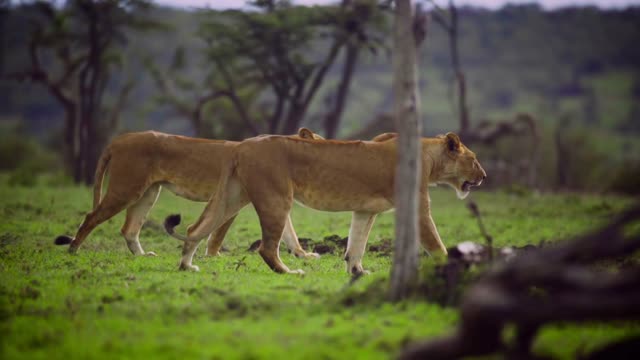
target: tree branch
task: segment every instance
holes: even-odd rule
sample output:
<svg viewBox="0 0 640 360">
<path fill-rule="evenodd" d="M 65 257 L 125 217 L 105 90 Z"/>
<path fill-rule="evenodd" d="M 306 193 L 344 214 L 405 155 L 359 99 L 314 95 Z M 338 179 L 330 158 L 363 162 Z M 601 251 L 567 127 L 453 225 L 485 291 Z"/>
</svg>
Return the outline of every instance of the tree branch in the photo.
<svg viewBox="0 0 640 360">
<path fill-rule="evenodd" d="M 217 59 L 216 64 L 222 74 L 227 86 L 227 90 L 223 91 L 225 95 L 230 99 L 236 110 L 245 124 L 252 132 L 254 136 L 260 134 L 260 131 L 256 127 L 245 108 L 241 101 L 236 92 L 234 83 L 232 78 L 226 67 Z"/>
<path fill-rule="evenodd" d="M 126 83 L 120 90 L 118 93 L 117 99 L 114 106 L 111 110 L 111 114 L 109 124 L 110 133 L 114 132 L 118 126 L 120 114 L 126 105 L 126 101 L 135 84 L 132 80 Z"/>
<path fill-rule="evenodd" d="M 341 48 L 346 42 L 348 39 L 348 35 L 342 35 L 336 38 L 330 50 L 325 59 L 313 78 L 310 86 L 307 91 L 302 104 L 303 108 L 307 108 L 311 100 L 315 94 L 321 84 L 324 77 L 327 71 L 331 66 L 335 60 Z"/>
</svg>

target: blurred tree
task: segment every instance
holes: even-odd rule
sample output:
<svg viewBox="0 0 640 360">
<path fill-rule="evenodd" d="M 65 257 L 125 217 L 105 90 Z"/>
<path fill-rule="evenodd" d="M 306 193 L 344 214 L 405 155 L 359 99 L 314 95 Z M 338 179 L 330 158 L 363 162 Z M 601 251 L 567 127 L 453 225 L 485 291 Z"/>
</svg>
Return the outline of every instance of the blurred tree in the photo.
<svg viewBox="0 0 640 360">
<path fill-rule="evenodd" d="M 31 13 L 32 30 L 28 42 L 29 61 L 28 68 L 9 76 L 19 80 L 28 80 L 43 85 L 63 108 L 65 113 L 64 148 L 65 159 L 76 182 L 92 183 L 95 169 L 101 149 L 117 126 L 118 117 L 133 86 L 133 81 L 125 81 L 120 87 L 112 104 L 107 108 L 104 95 L 115 70 L 122 69 L 124 61 L 119 50 L 126 45 L 127 29 L 147 29 L 158 25 L 141 19 L 140 14 L 149 6 L 146 1 L 132 0 L 108 1 L 73 0 L 58 8 L 49 2 L 38 1 L 31 4 L 35 11 Z"/>
<path fill-rule="evenodd" d="M 0 54 L 5 54 L 7 50 L 6 41 L 6 30 L 7 16 L 9 12 L 9 0 L 0 0 Z M 0 74 L 5 72 L 4 71 L 5 66 L 4 62 L 5 62 L 4 56 L 0 56 Z"/>
<path fill-rule="evenodd" d="M 626 117 L 618 126 L 618 130 L 619 130 L 628 134 L 636 134 L 640 133 L 640 72 L 634 73 L 633 82 L 631 88 L 631 105 Z"/>
<path fill-rule="evenodd" d="M 396 0 L 395 5 L 393 52 L 394 115 L 398 134 L 398 145 L 397 164 L 395 180 L 396 234 L 394 258 L 391 272 L 390 299 L 396 301 L 406 298 L 416 281 L 418 272 L 418 239 L 419 235 L 418 221 L 419 207 L 428 206 L 428 194 L 421 191 L 422 168 L 420 134 L 421 134 L 420 107 L 417 84 L 417 48 L 426 36 L 426 15 L 421 12 L 419 6 L 413 14 L 413 0 Z"/>
<path fill-rule="evenodd" d="M 242 121 L 254 135 L 262 132 L 273 133 L 292 133 L 297 130 L 325 77 L 343 48 L 347 47 L 345 65 L 333 108 L 329 114 L 325 128 L 328 134 L 335 135 L 357 57 L 357 48 L 361 46 L 376 47 L 381 39 L 367 35 L 367 25 L 382 22 L 377 2 L 372 0 L 344 1 L 338 6 L 316 7 L 292 6 L 289 1 L 260 0 L 249 2 L 260 11 L 226 11 L 219 17 L 215 11 L 201 26 L 199 34 L 206 44 L 207 58 L 214 67 L 210 81 L 218 93 L 230 100 Z M 250 103 L 243 101 L 241 93 L 258 91 L 260 96 L 251 100 L 271 103 L 269 114 L 255 115 Z"/>
<path fill-rule="evenodd" d="M 459 122 L 459 134 L 466 144 L 481 143 L 487 145 L 493 145 L 501 138 L 510 136 L 529 135 L 531 147 L 529 160 L 525 165 L 529 170 L 524 177 L 524 182 L 531 186 L 536 184 L 536 169 L 539 156 L 539 132 L 537 122 L 534 117 L 528 114 L 517 114 L 511 119 L 499 121 L 482 120 L 476 128 L 470 128 L 470 115 L 467 96 L 467 81 L 460 62 L 458 9 L 453 0 L 449 0 L 447 11 L 438 6 L 435 0 L 428 0 L 433 6 L 432 16 L 435 20 L 447 34 L 451 65 L 454 75 L 457 93 L 457 109 Z M 513 15 L 518 15 L 520 10 L 525 14 L 530 12 L 535 13 L 541 11 L 536 4 L 519 6 L 506 5 L 500 12 L 500 16 L 505 18 L 509 21 L 516 21 Z M 455 100 L 456 96 L 452 91 L 451 98 Z"/>
<path fill-rule="evenodd" d="M 368 2 L 348 0 L 342 0 L 342 9 L 349 14 L 345 24 L 346 28 L 355 36 L 350 36 L 345 46 L 344 53 L 344 60 L 339 82 L 337 86 L 337 91 L 330 98 L 330 102 L 331 108 L 327 114 L 324 122 L 325 128 L 325 134 L 327 138 L 335 138 L 348 96 L 349 90 L 361 49 L 364 47 L 368 48 L 371 53 L 376 54 L 379 47 L 383 46 L 386 29 L 384 18 L 381 16 L 380 9 L 385 10 L 388 6 L 383 3 L 378 8 L 374 7 L 372 2 Z"/>
<path fill-rule="evenodd" d="M 598 99 L 593 88 L 590 87 L 586 89 L 585 94 L 583 101 L 582 108 L 584 115 L 584 121 L 586 125 L 591 126 L 598 126 L 600 122 L 599 115 L 600 110 L 599 109 Z"/>
<path fill-rule="evenodd" d="M 226 99 L 228 104 L 244 115 L 245 108 L 251 105 L 256 100 L 260 87 L 247 87 L 239 90 L 234 87 L 230 89 L 225 88 L 220 79 L 215 66 L 211 66 L 209 61 L 205 58 L 201 67 L 205 72 L 205 76 L 201 76 L 200 79 L 191 79 L 185 75 L 188 69 L 190 56 L 186 55 L 186 48 L 180 45 L 175 50 L 171 63 L 166 70 L 162 70 L 155 62 L 148 60 L 147 66 L 160 93 L 156 99 L 158 103 L 169 104 L 172 108 L 189 121 L 197 137 L 208 138 L 216 138 L 239 139 L 257 134 L 257 130 L 252 122 L 241 122 L 249 116 L 232 116 L 222 100 Z"/>
<path fill-rule="evenodd" d="M 450 56 L 451 67 L 454 74 L 455 82 L 457 87 L 458 113 L 460 127 L 459 132 L 462 139 L 470 131 L 469 108 L 467 100 L 467 88 L 465 75 L 462 69 L 459 55 L 458 36 L 459 27 L 458 22 L 458 10 L 453 0 L 449 0 L 448 10 L 445 11 L 439 7 L 435 1 L 431 0 L 429 2 L 436 8 L 432 13 L 434 19 L 447 33 Z"/>
</svg>

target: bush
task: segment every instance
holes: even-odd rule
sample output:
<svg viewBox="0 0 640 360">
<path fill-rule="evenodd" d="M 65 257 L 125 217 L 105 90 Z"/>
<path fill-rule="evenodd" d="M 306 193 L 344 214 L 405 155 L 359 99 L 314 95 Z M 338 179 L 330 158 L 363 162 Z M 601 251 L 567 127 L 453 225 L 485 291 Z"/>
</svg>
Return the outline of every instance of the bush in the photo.
<svg viewBox="0 0 640 360">
<path fill-rule="evenodd" d="M 622 194 L 633 195 L 640 195 L 640 161 L 622 166 L 611 182 L 608 189 L 609 191 Z"/>
<path fill-rule="evenodd" d="M 3 126 L 2 133 L 0 136 L 0 171 L 9 173 L 8 184 L 12 185 L 33 186 L 36 184 L 38 175 L 46 172 L 50 172 L 60 168 L 60 159 L 56 154 L 45 148 L 34 139 L 26 136 L 19 126 L 14 125 L 12 126 Z"/>
</svg>

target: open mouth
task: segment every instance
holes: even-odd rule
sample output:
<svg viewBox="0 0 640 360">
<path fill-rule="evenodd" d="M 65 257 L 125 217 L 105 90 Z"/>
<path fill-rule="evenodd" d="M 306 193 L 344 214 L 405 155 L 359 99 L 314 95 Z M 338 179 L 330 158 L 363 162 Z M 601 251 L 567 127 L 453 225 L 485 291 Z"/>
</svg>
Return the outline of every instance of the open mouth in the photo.
<svg viewBox="0 0 640 360">
<path fill-rule="evenodd" d="M 467 192 L 470 191 L 471 187 L 478 186 L 481 184 L 481 181 L 472 182 L 468 181 L 464 181 L 462 185 L 461 189 L 463 192 Z"/>
</svg>

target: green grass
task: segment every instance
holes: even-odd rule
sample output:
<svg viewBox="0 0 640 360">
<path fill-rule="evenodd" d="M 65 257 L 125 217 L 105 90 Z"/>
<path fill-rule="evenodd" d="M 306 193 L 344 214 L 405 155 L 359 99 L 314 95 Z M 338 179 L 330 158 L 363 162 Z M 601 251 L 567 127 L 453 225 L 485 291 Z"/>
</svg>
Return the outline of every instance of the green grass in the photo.
<svg viewBox="0 0 640 360">
<path fill-rule="evenodd" d="M 167 214 L 180 212 L 187 223 L 196 219 L 204 205 L 183 200 L 164 192 L 150 215 L 150 225 L 142 229 L 141 242 L 145 250 L 158 252 L 159 257 L 132 257 L 118 232 L 124 218 L 122 213 L 96 229 L 74 257 L 66 253 L 66 248 L 52 245 L 54 237 L 61 234 L 73 234 L 91 202 L 90 189 L 77 187 L 9 187 L 3 184 L 0 188 L 0 324 L 0 358 L 205 358 L 210 359 L 257 358 L 343 358 L 363 359 L 392 357 L 408 342 L 445 334 L 453 329 L 458 319 L 457 310 L 419 301 L 391 304 L 372 300 L 347 306 L 341 300 L 352 292 L 363 292 L 369 285 L 386 280 L 391 264 L 391 258 L 368 252 L 363 265 L 373 273 L 351 286 L 340 254 L 328 254 L 317 260 L 300 260 L 283 251 L 282 258 L 289 267 L 305 269 L 305 277 L 273 274 L 257 254 L 247 252 L 248 245 L 261 236 L 255 212 L 249 207 L 241 213 L 225 240 L 227 251 L 219 258 L 205 258 L 203 245 L 193 261 L 202 269 L 199 273 L 177 271 L 181 245 L 158 230 L 158 225 Z M 581 195 L 512 195 L 502 192 L 478 192 L 472 195 L 479 205 L 487 227 L 499 245 L 521 245 L 567 237 L 597 226 L 630 203 L 629 199 Z M 543 331 L 535 346 L 536 351 L 571 358 L 577 350 L 588 351 L 613 339 L 640 332 L 640 325 L 627 323 L 580 326 L 556 326 Z M 434 219 L 447 246 L 465 240 L 482 241 L 475 221 L 451 190 L 437 188 L 432 193 Z M 319 240 L 330 234 L 347 235 L 350 219 L 349 213 L 323 213 L 296 206 L 293 213 L 293 222 L 299 236 Z M 380 215 L 370 237 L 370 244 L 393 236 L 393 213 Z"/>
</svg>

